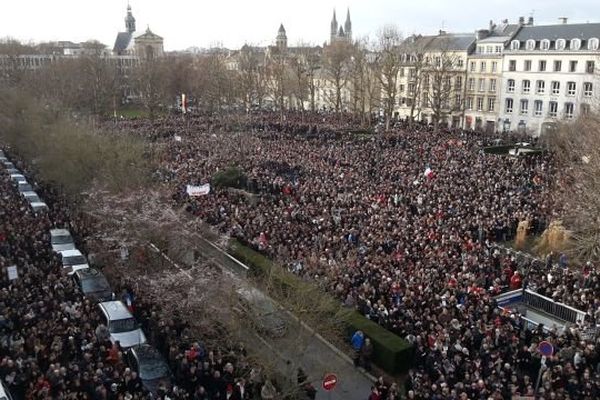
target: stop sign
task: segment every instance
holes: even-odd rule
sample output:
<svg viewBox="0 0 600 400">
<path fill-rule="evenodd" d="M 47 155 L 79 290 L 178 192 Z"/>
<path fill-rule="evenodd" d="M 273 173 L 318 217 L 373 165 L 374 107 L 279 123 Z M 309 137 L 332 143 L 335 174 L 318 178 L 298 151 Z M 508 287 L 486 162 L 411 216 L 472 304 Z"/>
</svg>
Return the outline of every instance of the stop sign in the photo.
<svg viewBox="0 0 600 400">
<path fill-rule="evenodd" d="M 325 391 L 332 391 L 336 386 L 338 382 L 338 379 L 336 375 L 332 373 L 329 373 L 324 376 L 322 383 L 322 386 Z"/>
</svg>

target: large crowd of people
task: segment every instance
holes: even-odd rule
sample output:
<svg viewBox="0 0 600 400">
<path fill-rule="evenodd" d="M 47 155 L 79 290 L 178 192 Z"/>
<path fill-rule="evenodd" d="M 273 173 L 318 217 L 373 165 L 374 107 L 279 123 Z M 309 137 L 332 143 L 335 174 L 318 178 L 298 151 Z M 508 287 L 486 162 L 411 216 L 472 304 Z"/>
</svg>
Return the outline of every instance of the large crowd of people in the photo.
<svg viewBox="0 0 600 400">
<path fill-rule="evenodd" d="M 576 267 L 551 257 L 542 265 L 519 261 L 511 254 L 498 249 L 497 243 L 513 240 L 519 221 L 529 220 L 529 234 L 540 234 L 560 211 L 551 193 L 559 178 L 550 153 L 520 158 L 485 153 L 482 147 L 495 137 L 463 130 L 443 129 L 436 133 L 427 125 L 410 126 L 399 121 L 391 133 L 373 136 L 351 131 L 352 125 L 322 115 L 289 114 L 283 121 L 278 114 L 258 114 L 231 126 L 209 117 L 169 117 L 151 126 L 141 121 L 129 122 L 118 128 L 128 132 L 132 130 L 164 145 L 160 177 L 174 186 L 174 201 L 185 205 L 191 213 L 283 264 L 303 278 L 313 280 L 351 307 L 414 344 L 417 358 L 406 382 L 406 395 L 412 399 L 507 399 L 514 395 L 532 396 L 541 362 L 536 344 L 549 339 L 556 349 L 541 377 L 540 393 L 547 399 L 592 399 L 600 396 L 599 354 L 595 337 L 584 337 L 582 331 L 598 323 L 600 284 L 595 266 Z M 585 324 L 569 326 L 564 331 L 552 327 L 529 329 L 516 314 L 504 313 L 496 306 L 494 295 L 526 286 L 544 295 L 587 312 Z M 209 195 L 189 199 L 185 186 L 209 183 L 216 172 L 235 164 L 246 176 L 245 187 L 251 194 L 214 187 Z M 513 141 L 535 141 L 531 138 L 515 137 Z"/>
<path fill-rule="evenodd" d="M 85 249 L 89 225 L 69 209 L 68 204 L 57 192 L 42 184 L 35 184 L 32 176 L 26 173 L 27 179 L 49 206 L 49 211 L 35 212 L 20 193 L 4 167 L 0 165 L 0 279 L 0 380 L 15 400 L 58 399 L 128 400 L 135 399 L 184 399 L 205 400 L 224 399 L 239 400 L 276 398 L 277 390 L 261 371 L 250 364 L 243 346 L 207 348 L 182 319 L 161 312 L 161 306 L 137 297 L 128 285 L 117 281 L 113 287 L 116 293 L 123 293 L 152 345 L 164 356 L 173 374 L 172 386 L 165 380 L 153 394 L 144 386 L 141 378 L 127 361 L 126 351 L 107 337 L 96 301 L 84 296 L 72 278 L 64 272 L 60 257 L 50 246 L 50 228 L 67 228 L 74 235 L 78 248 Z M 21 172 L 26 166 L 12 153 L 9 158 Z M 17 276 L 7 274 L 7 267 L 17 266 Z"/>
</svg>

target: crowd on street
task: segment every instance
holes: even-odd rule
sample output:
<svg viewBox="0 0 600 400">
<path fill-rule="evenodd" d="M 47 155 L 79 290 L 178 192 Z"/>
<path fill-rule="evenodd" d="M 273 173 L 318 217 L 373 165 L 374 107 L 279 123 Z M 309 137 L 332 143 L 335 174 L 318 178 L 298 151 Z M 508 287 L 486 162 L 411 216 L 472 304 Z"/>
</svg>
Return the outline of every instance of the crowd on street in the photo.
<svg viewBox="0 0 600 400">
<path fill-rule="evenodd" d="M 16 400 L 53 399 L 129 400 L 134 399 L 187 399 L 202 400 L 225 399 L 237 400 L 277 398 L 277 389 L 260 371 L 249 363 L 244 346 L 207 348 L 199 337 L 194 337 L 183 320 L 162 313 L 159 304 L 154 304 L 137 297 L 130 286 L 117 282 L 112 288 L 133 313 L 148 338 L 148 343 L 156 348 L 166 359 L 172 378 L 161 381 L 154 392 L 145 385 L 143 369 L 131 362 L 119 341 L 112 340 L 95 300 L 85 296 L 70 275 L 66 273 L 60 255 L 51 248 L 50 229 L 65 228 L 71 232 L 79 249 L 85 250 L 88 231 L 91 227 L 69 208 L 67 201 L 50 187 L 36 181 L 16 155 L 1 151 L 0 156 L 11 168 L 19 171 L 48 207 L 41 210 L 34 209 L 18 189 L 12 175 L 0 164 L 0 283 L 0 377 L 2 388 Z M 9 272 L 14 265 L 16 273 Z"/>
<path fill-rule="evenodd" d="M 520 260 L 495 245 L 514 239 L 519 221 L 529 220 L 529 235 L 539 235 L 560 212 L 551 191 L 562 182 L 549 153 L 517 157 L 484 153 L 483 147 L 496 137 L 470 131 L 443 129 L 436 133 L 430 126 L 397 122 L 391 133 L 375 135 L 348 130 L 350 124 L 318 115 L 289 114 L 283 121 L 279 114 L 259 114 L 227 126 L 217 118 L 198 116 L 170 116 L 157 122 L 129 121 L 118 128 L 160 142 L 163 149 L 159 178 L 173 186 L 173 201 L 185 205 L 190 213 L 274 259 L 304 279 L 315 281 L 325 290 L 414 345 L 416 360 L 405 385 L 408 399 L 509 399 L 512 395 L 533 396 L 540 363 L 537 343 L 549 339 L 556 349 L 541 377 L 540 394 L 547 399 L 592 399 L 600 397 L 600 356 L 595 339 L 582 336 L 583 329 L 595 326 L 600 316 L 600 281 L 594 265 L 572 266 L 563 256 L 549 255 L 543 266 Z M 585 324 L 569 326 L 564 332 L 552 327 L 527 328 L 517 314 L 504 313 L 497 307 L 493 296 L 523 286 L 587 312 Z M 216 172 L 235 165 L 245 174 L 244 192 L 212 187 L 209 194 L 191 198 L 186 193 L 186 185 L 208 184 Z M 532 138 L 516 135 L 504 141 L 536 141 Z M 386 399 L 387 391 L 382 395 L 375 386 L 373 398 Z"/>
</svg>

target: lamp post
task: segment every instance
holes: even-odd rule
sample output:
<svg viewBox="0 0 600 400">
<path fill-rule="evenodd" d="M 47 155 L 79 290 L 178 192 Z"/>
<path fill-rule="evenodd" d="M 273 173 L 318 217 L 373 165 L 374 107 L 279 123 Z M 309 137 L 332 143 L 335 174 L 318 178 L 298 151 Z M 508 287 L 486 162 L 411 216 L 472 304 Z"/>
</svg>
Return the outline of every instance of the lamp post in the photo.
<svg viewBox="0 0 600 400">
<path fill-rule="evenodd" d="M 509 131 L 510 127 L 510 120 L 507 118 L 506 118 L 503 123 L 503 133 L 507 133 Z"/>
</svg>

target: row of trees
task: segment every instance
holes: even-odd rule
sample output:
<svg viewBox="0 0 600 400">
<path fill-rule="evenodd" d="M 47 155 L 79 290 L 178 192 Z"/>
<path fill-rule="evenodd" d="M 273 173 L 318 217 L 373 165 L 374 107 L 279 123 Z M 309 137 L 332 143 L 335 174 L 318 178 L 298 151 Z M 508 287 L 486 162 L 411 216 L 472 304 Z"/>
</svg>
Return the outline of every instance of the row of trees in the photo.
<svg viewBox="0 0 600 400">
<path fill-rule="evenodd" d="M 124 104 L 133 101 L 141 102 L 151 116 L 160 110 L 176 104 L 176 98 L 184 92 L 198 110 L 209 112 L 271 108 L 282 113 L 287 110 L 314 111 L 323 107 L 336 112 L 347 111 L 361 116 L 364 124 L 370 121 L 369 115 L 379 112 L 383 114 L 388 130 L 401 95 L 410 111 L 410 120 L 416 119 L 421 109 L 429 109 L 434 121 L 442 121 L 451 113 L 464 106 L 464 79 L 456 77 L 456 60 L 452 53 L 443 49 L 443 43 L 439 43 L 435 55 L 422 40 L 405 40 L 396 26 L 386 26 L 379 31 L 375 41 L 363 39 L 354 42 L 338 41 L 322 48 L 303 44 L 292 48 L 245 46 L 235 52 L 219 49 L 200 54 L 171 54 L 164 57 L 140 61 L 134 58 L 119 58 L 107 56 L 106 47 L 97 42 L 86 42 L 84 54 L 76 57 L 54 57 L 52 61 L 35 68 L 18 61 L 21 54 L 48 54 L 53 49 L 27 46 L 14 41 L 5 41 L 0 46 L 4 58 L 2 71 L 5 82 L 20 89 L 26 89 L 41 99 L 60 103 L 65 109 L 83 111 L 96 115 L 109 115 Z M 399 80 L 405 69 L 408 75 L 406 91 L 401 94 Z"/>
</svg>

